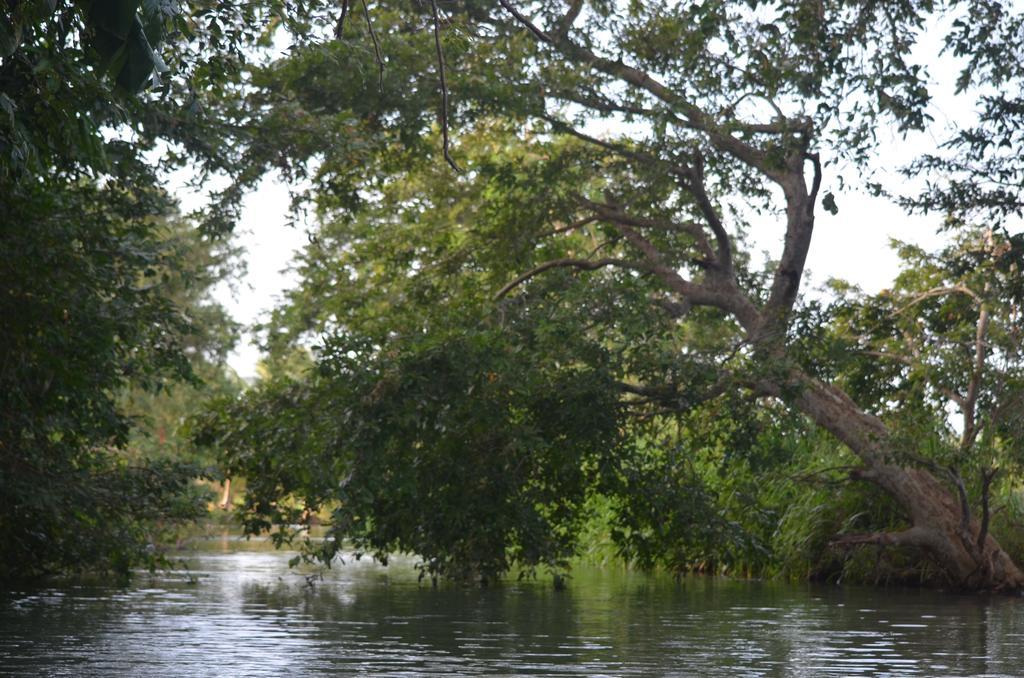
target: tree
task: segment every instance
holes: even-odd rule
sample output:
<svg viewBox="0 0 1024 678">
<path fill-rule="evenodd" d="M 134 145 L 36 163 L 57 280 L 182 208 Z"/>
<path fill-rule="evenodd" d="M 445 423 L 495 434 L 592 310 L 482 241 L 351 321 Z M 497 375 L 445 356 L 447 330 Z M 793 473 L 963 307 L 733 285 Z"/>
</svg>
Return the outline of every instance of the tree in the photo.
<svg viewBox="0 0 1024 678">
<path fill-rule="evenodd" d="M 976 518 L 963 483 L 946 484 L 913 440 L 899 436 L 899 420 L 886 404 L 844 387 L 834 374 L 801 361 L 794 321 L 819 202 L 829 212 L 837 209 L 833 195 L 823 188 L 825 162 L 867 167 L 879 129 L 886 125 L 909 136 L 929 123 L 927 72 L 911 58 L 919 36 L 937 9 L 932 2 L 862 3 L 643 3 L 620 8 L 604 2 L 518 3 L 377 3 L 364 28 L 338 21 L 338 41 L 308 42 L 278 64 L 254 74 L 251 110 L 264 111 L 256 126 L 285 131 L 274 143 L 252 147 L 250 175 L 271 162 L 313 169 L 323 215 L 374 207 L 387 182 L 407 179 L 404 162 L 440 136 L 444 154 L 470 171 L 450 178 L 451 185 L 478 184 L 482 202 L 470 216 L 496 247 L 474 252 L 494 278 L 475 276 L 505 306 L 561 292 L 551 278 L 571 290 L 561 301 L 639 313 L 649 325 L 625 327 L 622 347 L 645 346 L 647 329 L 674 339 L 670 359 L 611 372 L 622 392 L 682 410 L 731 394 L 782 403 L 830 433 L 860 459 L 854 477 L 880 487 L 901 507 L 909 524 L 905 530 L 843 537 L 848 542 L 912 545 L 932 556 L 955 585 L 971 588 L 1020 589 L 1024 575 Z M 496 118 L 519 124 L 522 153 L 493 165 L 468 163 L 469 147 L 449 142 L 451 129 L 464 135 Z M 741 248 L 744 214 L 760 209 L 781 223 L 782 256 L 762 271 L 755 270 Z M 409 68 L 409 53 L 421 55 L 434 46 L 438 73 Z M 956 392 L 966 408 L 965 429 L 978 426 L 968 378 L 967 390 Z M 596 132 L 604 120 L 632 126 L 628 132 Z M 355 146 L 370 162 L 354 165 L 350 150 L 359 138 L 369 141 Z M 360 355 L 374 361 L 387 344 L 379 342 Z M 419 195 L 396 206 L 417 214 Z M 423 112 L 439 110 L 439 131 Z M 345 336 L 348 328 L 339 322 L 327 334 Z M 329 339 L 324 369 L 332 372 Z M 422 262 L 415 254 L 404 261 L 413 268 Z M 966 44 L 954 29 L 952 44 Z M 972 7 L 951 3 L 948 12 Z"/>
<path fill-rule="evenodd" d="M 0 335 L 3 347 L 0 440 L 3 449 L 1 529 L 6 547 L 0 565 L 0 578 L 6 580 L 60 571 L 99 567 L 124 573 L 135 564 L 153 562 L 157 554 L 149 552 L 149 522 L 159 518 L 171 523 L 196 517 L 203 508 L 190 483 L 197 469 L 165 458 L 131 464 L 116 451 L 127 441 L 130 425 L 116 404 L 116 392 L 123 384 L 153 385 L 170 376 L 187 377 L 189 373 L 178 341 L 188 325 L 162 293 L 155 275 L 157 268 L 172 264 L 151 236 L 154 212 L 166 204 L 161 194 L 114 185 L 107 188 L 49 180 L 5 182 L 0 234 L 6 256 L 0 275 L 4 323 Z"/>
<path fill-rule="evenodd" d="M 204 400 L 211 397 L 237 395 L 243 384 L 227 365 L 229 354 L 238 341 L 239 327 L 223 306 L 212 297 L 213 287 L 233 280 L 240 275 L 239 250 L 221 238 L 206 236 L 189 220 L 175 216 L 165 220 L 152 235 L 166 253 L 164 264 L 153 268 L 152 278 L 159 278 L 159 293 L 182 317 L 187 329 L 179 337 L 181 352 L 188 361 L 191 379 L 166 379 L 156 384 L 132 383 L 118 396 L 118 405 L 131 419 L 133 427 L 127 449 L 144 457 L 151 454 L 194 460 L 196 451 L 183 434 L 183 426 L 190 414 L 198 410 Z M 212 459 L 203 459 L 206 464 L 212 464 Z"/>
<path fill-rule="evenodd" d="M 175 380 L 195 381 L 188 352 L 198 326 L 177 304 L 183 280 L 168 272 L 188 269 L 164 229 L 177 210 L 161 184 L 157 165 L 147 157 L 159 140 L 184 144 L 186 154 L 216 165 L 218 153 L 202 146 L 194 131 L 206 123 L 199 110 L 182 104 L 192 83 L 202 80 L 202 65 L 189 70 L 193 81 L 158 82 L 161 60 L 152 49 L 171 27 L 206 40 L 211 58 L 223 60 L 222 41 L 210 36 L 204 18 L 183 14 L 168 3 L 94 2 L 73 3 L 23 1 L 6 3 L 0 23 L 0 236 L 5 256 L 0 268 L 0 467 L 0 537 L 6 545 L 0 563 L 0 581 L 95 568 L 126 575 L 132 567 L 161 562 L 153 543 L 160 529 L 196 518 L 205 511 L 203 494 L 192 482 L 202 469 L 184 459 L 125 451 L 135 429 L 122 397 L 125 389 L 156 390 Z M 147 85 L 160 91 L 140 96 Z"/>
<path fill-rule="evenodd" d="M 831 327 L 836 333 L 830 344 L 835 361 L 816 354 L 816 366 L 836 371 L 846 390 L 875 410 L 884 412 L 905 463 L 917 463 L 951 484 L 960 507 L 960 539 L 976 551 L 987 541 L 992 512 L 991 487 L 1000 472 L 1019 478 L 1021 418 L 1020 293 L 1021 237 L 1000 235 L 989 229 L 963 229 L 952 244 L 936 254 L 896 242 L 906 266 L 892 288 L 873 298 L 847 294 L 833 309 L 838 321 Z M 948 408 L 955 408 L 957 418 L 950 423 Z M 975 516 L 970 495 L 978 497 Z"/>
</svg>

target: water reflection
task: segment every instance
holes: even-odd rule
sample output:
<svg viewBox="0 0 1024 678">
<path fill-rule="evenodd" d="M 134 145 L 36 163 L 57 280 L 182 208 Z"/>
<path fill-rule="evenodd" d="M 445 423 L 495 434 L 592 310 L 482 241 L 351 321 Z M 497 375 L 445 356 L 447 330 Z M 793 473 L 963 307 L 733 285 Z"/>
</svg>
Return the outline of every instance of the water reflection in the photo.
<svg viewBox="0 0 1024 678">
<path fill-rule="evenodd" d="M 385 569 L 363 560 L 332 569 L 314 589 L 286 566 L 288 555 L 233 542 L 193 554 L 190 567 L 200 583 L 190 586 L 183 577 L 140 578 L 129 590 L 81 587 L 19 593 L 0 598 L 0 670 L 21 675 L 319 675 L 337 673 L 384 675 L 486 674 L 585 675 L 1014 675 L 1024 670 L 1024 601 L 918 592 L 806 587 L 697 578 L 679 581 L 618 571 L 577 571 L 566 591 L 555 592 L 546 581 L 511 584 L 489 589 L 420 586 L 408 561 Z"/>
</svg>

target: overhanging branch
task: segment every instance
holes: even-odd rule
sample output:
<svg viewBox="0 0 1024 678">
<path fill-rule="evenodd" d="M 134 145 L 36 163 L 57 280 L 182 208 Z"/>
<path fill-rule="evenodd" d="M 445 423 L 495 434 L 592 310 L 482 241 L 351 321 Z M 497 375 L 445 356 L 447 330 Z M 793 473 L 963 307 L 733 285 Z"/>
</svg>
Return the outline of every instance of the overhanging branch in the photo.
<svg viewBox="0 0 1024 678">
<path fill-rule="evenodd" d="M 704 132 L 716 147 L 727 152 L 777 182 L 782 184 L 788 176 L 788 172 L 779 169 L 762 150 L 742 141 L 720 127 L 713 119 L 698 106 L 669 88 L 648 73 L 617 60 L 602 57 L 588 48 L 573 42 L 566 33 L 548 34 L 520 12 L 507 0 L 499 0 L 500 5 L 539 41 L 552 47 L 578 66 L 593 68 L 644 91 L 679 111 L 691 128 Z M 747 129 L 744 123 L 734 121 L 736 129 L 741 132 L 766 133 L 766 125 L 758 125 L 758 129 Z M 788 133 L 795 127 L 784 123 L 779 126 L 779 134 Z"/>
<path fill-rule="evenodd" d="M 584 270 L 594 270 L 607 267 L 616 267 L 647 272 L 650 268 L 637 262 L 613 258 L 606 258 L 593 260 L 570 258 L 564 258 L 545 262 L 519 276 L 501 288 L 495 295 L 495 300 L 500 300 L 516 287 L 543 272 L 556 268 L 574 268 Z"/>
<path fill-rule="evenodd" d="M 439 115 L 443 141 L 443 155 L 448 164 L 457 172 L 461 172 L 461 168 L 456 164 L 450 154 L 449 122 L 448 117 L 449 106 L 448 97 L 448 88 L 446 78 L 446 63 L 440 35 L 440 18 L 436 0 L 430 0 L 432 14 L 433 34 L 435 45 L 441 97 L 441 106 Z"/>
<path fill-rule="evenodd" d="M 645 217 L 639 217 L 627 214 L 619 206 L 603 203 L 594 202 L 579 195 L 578 199 L 582 205 L 594 211 L 602 220 L 616 224 L 641 228 L 649 228 L 667 231 L 676 231 L 685 233 L 693 238 L 702 255 L 709 260 L 713 260 L 714 256 L 704 232 L 700 225 L 695 222 L 675 222 L 670 220 Z"/>
</svg>

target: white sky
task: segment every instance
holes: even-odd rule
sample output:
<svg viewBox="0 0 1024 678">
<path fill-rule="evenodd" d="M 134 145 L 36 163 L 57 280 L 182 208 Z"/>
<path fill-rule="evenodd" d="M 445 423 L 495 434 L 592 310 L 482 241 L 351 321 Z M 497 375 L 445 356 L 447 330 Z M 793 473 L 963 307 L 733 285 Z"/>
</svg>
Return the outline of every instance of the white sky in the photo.
<svg viewBox="0 0 1024 678">
<path fill-rule="evenodd" d="M 245 197 L 239 225 L 234 233 L 234 242 L 242 247 L 247 270 L 243 279 L 223 282 L 213 290 L 213 297 L 225 307 L 236 321 L 248 327 L 269 317 L 269 312 L 283 300 L 283 293 L 298 283 L 298 276 L 289 268 L 295 255 L 308 240 L 305 226 L 289 224 L 290 197 L 287 185 L 268 174 L 254 191 Z M 229 364 L 241 378 L 250 380 L 255 378 L 260 352 L 252 332 L 245 331 L 240 342 L 228 359 Z M 179 171 L 169 179 L 185 213 L 202 206 L 204 199 L 201 193 L 186 189 L 187 173 Z"/>
</svg>

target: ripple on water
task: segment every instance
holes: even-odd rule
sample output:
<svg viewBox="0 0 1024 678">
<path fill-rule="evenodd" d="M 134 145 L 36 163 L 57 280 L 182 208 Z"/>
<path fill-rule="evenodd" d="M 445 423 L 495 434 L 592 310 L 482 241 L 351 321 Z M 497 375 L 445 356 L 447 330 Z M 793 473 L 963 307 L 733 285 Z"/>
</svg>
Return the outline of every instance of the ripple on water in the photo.
<svg viewBox="0 0 1024 678">
<path fill-rule="evenodd" d="M 545 582 L 510 584 L 487 590 L 420 586 L 408 560 L 386 570 L 366 561 L 329 570 L 320 584 L 310 590 L 302 574 L 287 570 L 288 553 L 240 550 L 193 554 L 188 567 L 199 583 L 190 585 L 184 575 L 141 576 L 132 588 L 75 587 L 16 593 L 0 599 L 0 671 L 16 675 L 257 676 L 346 674 L 387 675 L 653 675 L 752 676 L 775 675 L 1014 675 L 1024 663 L 1024 601 L 988 601 L 918 592 L 869 591 L 694 579 L 682 582 L 621 572 L 579 571 L 566 591 L 555 593 Z"/>
</svg>

